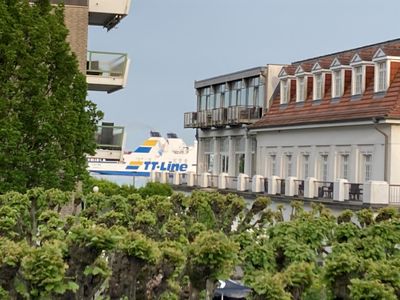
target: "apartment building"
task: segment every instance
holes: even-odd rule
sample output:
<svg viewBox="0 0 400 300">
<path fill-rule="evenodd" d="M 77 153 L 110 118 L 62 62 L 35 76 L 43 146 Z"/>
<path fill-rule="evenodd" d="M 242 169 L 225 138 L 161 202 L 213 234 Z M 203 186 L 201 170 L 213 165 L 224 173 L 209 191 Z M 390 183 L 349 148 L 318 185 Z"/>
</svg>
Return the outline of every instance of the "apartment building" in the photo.
<svg viewBox="0 0 400 300">
<path fill-rule="evenodd" d="M 98 50 L 87 50 L 88 38 L 88 26 L 100 26 L 109 31 L 113 29 L 122 19 L 128 15 L 130 8 L 131 0 L 50 0 L 53 5 L 64 3 L 65 24 L 69 31 L 67 39 L 78 60 L 81 72 L 86 75 L 86 79 L 89 91 L 97 91 L 111 93 L 120 90 L 126 86 L 130 61 L 126 53 L 115 53 Z M 122 158 L 125 139 L 124 128 L 119 126 L 114 126 L 114 123 L 106 122 L 99 127 L 95 135 L 97 146 L 96 154 L 89 159 L 112 159 L 117 160 Z"/>
<path fill-rule="evenodd" d="M 198 174 L 206 172 L 215 175 L 225 172 L 231 176 L 236 176 L 240 173 L 255 174 L 256 168 L 256 137 L 248 134 L 247 126 L 258 121 L 267 110 L 271 98 L 279 82 L 278 74 L 282 67 L 281 65 L 267 65 L 207 79 L 196 81 L 194 85 L 197 98 L 197 108 L 195 112 L 184 113 L 184 128 L 193 128 L 197 129 L 198 149 L 197 170 Z"/>
<path fill-rule="evenodd" d="M 129 60 L 126 53 L 116 53 L 106 52 L 99 50 L 87 50 L 88 34 L 88 26 L 101 26 L 109 31 L 115 27 L 129 12 L 131 0 L 51 0 L 52 4 L 64 3 L 65 7 L 65 24 L 69 31 L 69 34 L 67 39 L 71 46 L 72 51 L 76 54 L 81 72 L 87 75 L 88 90 L 93 91 L 103 91 L 109 93 L 116 91 L 125 87 L 127 80 L 129 65 Z"/>
<path fill-rule="evenodd" d="M 312 177 L 327 187 L 326 191 L 332 193 L 333 181 L 342 180 L 348 183 L 355 196 L 362 194 L 362 185 L 370 181 L 385 181 L 391 185 L 400 185 L 400 39 L 397 39 L 295 62 L 282 68 L 278 76 L 280 83 L 276 96 L 272 99 L 270 108 L 261 119 L 250 126 L 250 133 L 256 136 L 257 144 L 257 166 L 256 173 L 268 178 L 292 178 L 298 181 L 300 190 L 304 185 L 304 181 Z"/>
</svg>

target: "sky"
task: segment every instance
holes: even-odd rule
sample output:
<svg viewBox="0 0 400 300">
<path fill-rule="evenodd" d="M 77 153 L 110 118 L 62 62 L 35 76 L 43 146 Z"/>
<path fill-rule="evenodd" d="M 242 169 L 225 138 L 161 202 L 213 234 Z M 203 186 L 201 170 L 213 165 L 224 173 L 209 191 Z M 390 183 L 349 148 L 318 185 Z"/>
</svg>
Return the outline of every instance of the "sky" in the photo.
<svg viewBox="0 0 400 300">
<path fill-rule="evenodd" d="M 160 131 L 164 136 L 168 132 L 175 132 L 191 145 L 195 138 L 195 129 L 183 129 L 183 113 L 197 110 L 194 86 L 195 81 L 268 64 L 283 64 L 397 38 L 400 38 L 400 0 L 136 0 L 132 1 L 130 13 L 117 27 L 108 32 L 104 28 L 90 26 L 88 50 L 119 52 L 128 53 L 131 62 L 127 87 L 111 94 L 90 91 L 89 97 L 105 114 L 104 121 L 113 122 L 117 125 L 125 126 L 127 133 L 126 150 L 131 150 L 142 143 L 149 135 L 150 130 Z"/>
</svg>

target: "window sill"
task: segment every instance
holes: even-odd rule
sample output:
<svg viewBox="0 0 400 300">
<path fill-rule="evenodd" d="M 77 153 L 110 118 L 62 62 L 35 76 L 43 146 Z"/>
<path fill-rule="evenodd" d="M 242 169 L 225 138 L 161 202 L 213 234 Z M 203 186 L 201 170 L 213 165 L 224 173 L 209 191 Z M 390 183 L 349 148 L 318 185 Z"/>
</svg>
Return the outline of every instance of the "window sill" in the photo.
<svg viewBox="0 0 400 300">
<path fill-rule="evenodd" d="M 320 105 L 322 103 L 322 99 L 317 99 L 319 100 L 313 100 L 312 103 L 313 106 Z"/>
<path fill-rule="evenodd" d="M 378 91 L 380 92 L 375 92 L 373 98 L 374 99 L 380 99 L 385 97 L 386 95 L 386 91 Z"/>
<path fill-rule="evenodd" d="M 286 103 L 282 104 L 280 104 L 280 110 L 283 110 L 287 108 L 288 106 L 288 104 Z"/>
<path fill-rule="evenodd" d="M 295 103 L 295 107 L 304 107 L 304 101 L 300 101 Z"/>
<path fill-rule="evenodd" d="M 357 101 L 361 99 L 362 98 L 362 94 L 354 94 L 356 95 L 352 95 L 350 99 L 352 101 Z"/>
<path fill-rule="evenodd" d="M 335 97 L 331 98 L 330 104 L 331 103 L 339 103 L 341 99 L 341 97 Z"/>
</svg>

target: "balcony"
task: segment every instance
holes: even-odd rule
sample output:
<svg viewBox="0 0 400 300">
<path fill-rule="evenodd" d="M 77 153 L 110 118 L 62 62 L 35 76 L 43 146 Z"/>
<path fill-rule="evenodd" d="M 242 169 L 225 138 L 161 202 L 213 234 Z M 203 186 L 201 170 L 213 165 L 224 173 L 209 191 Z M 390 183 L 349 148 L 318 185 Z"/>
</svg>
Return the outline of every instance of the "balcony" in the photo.
<svg viewBox="0 0 400 300">
<path fill-rule="evenodd" d="M 227 121 L 229 125 L 251 124 L 260 119 L 262 115 L 262 111 L 261 107 L 252 107 L 238 106 L 228 107 L 227 117 Z"/>
<path fill-rule="evenodd" d="M 218 127 L 223 126 L 227 124 L 227 108 L 218 108 L 212 110 L 212 117 L 211 121 L 213 126 Z"/>
<path fill-rule="evenodd" d="M 212 127 L 212 111 L 210 110 L 205 110 L 207 111 L 202 111 L 198 112 L 198 123 L 200 128 L 208 128 Z"/>
<path fill-rule="evenodd" d="M 199 127 L 198 124 L 197 116 L 197 112 L 188 112 L 184 113 L 184 128 L 195 128 Z"/>
<path fill-rule="evenodd" d="M 93 156 L 89 157 L 89 161 L 121 161 L 123 157 L 123 147 L 125 138 L 124 127 L 118 126 L 114 126 L 114 123 L 103 122 L 101 126 L 98 126 L 97 130 L 95 134 L 95 140 L 97 145 L 96 154 Z"/>
<path fill-rule="evenodd" d="M 93 91 L 103 91 L 109 93 L 116 91 L 125 87 L 128 75 L 129 65 L 129 61 L 127 54 L 117 53 L 102 52 L 88 51 L 86 77 L 87 78 L 88 90 Z"/>
<path fill-rule="evenodd" d="M 226 108 L 218 108 L 210 110 L 201 111 L 195 112 L 188 112 L 184 114 L 184 128 L 202 128 L 204 129 L 214 127 L 235 126 L 243 124 L 250 124 L 260 119 L 262 115 L 262 111 L 261 107 L 254 107 L 236 106 Z"/>
<path fill-rule="evenodd" d="M 131 0 L 89 0 L 89 25 L 103 26 L 109 30 L 116 26 L 124 17 L 128 15 L 130 8 Z"/>
</svg>

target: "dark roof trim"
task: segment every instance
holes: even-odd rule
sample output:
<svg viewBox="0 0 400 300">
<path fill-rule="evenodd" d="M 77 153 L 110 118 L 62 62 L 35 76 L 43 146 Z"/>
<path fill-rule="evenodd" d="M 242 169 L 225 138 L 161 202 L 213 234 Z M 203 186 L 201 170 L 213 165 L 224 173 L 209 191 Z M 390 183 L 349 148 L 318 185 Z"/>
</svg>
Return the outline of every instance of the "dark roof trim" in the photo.
<svg viewBox="0 0 400 300">
<path fill-rule="evenodd" d="M 219 84 L 227 82 L 241 79 L 256 76 L 264 72 L 268 68 L 264 66 L 259 66 L 261 67 L 257 67 L 236 72 L 210 78 L 198 81 L 195 81 L 194 86 L 196 88 L 200 88 L 210 86 L 215 84 Z"/>
<path fill-rule="evenodd" d="M 312 125 L 327 124 L 346 123 L 350 123 L 364 121 L 371 121 L 371 123 L 374 118 L 381 120 L 388 119 L 396 119 L 394 118 L 389 118 L 386 116 L 380 115 L 378 115 L 374 117 L 361 117 L 349 118 L 337 120 L 318 121 L 314 122 L 310 121 L 311 122 L 304 122 L 285 124 L 270 125 L 266 124 L 267 125 L 261 125 L 257 126 L 256 124 L 248 126 L 249 131 L 267 128 L 283 128 L 288 127 L 289 130 L 291 126 L 292 127 L 303 126 Z"/>
<path fill-rule="evenodd" d="M 327 57 L 328 56 L 334 56 L 342 54 L 349 52 L 356 51 L 371 47 L 380 46 L 381 44 L 381 46 L 395 42 L 400 42 L 400 38 L 395 39 L 389 40 L 386 41 L 373 44 L 371 44 L 355 48 L 337 52 L 332 53 L 324 55 L 306 59 L 293 62 L 292 64 L 299 64 L 305 62 L 311 61 L 312 60 L 316 60 Z"/>
</svg>

